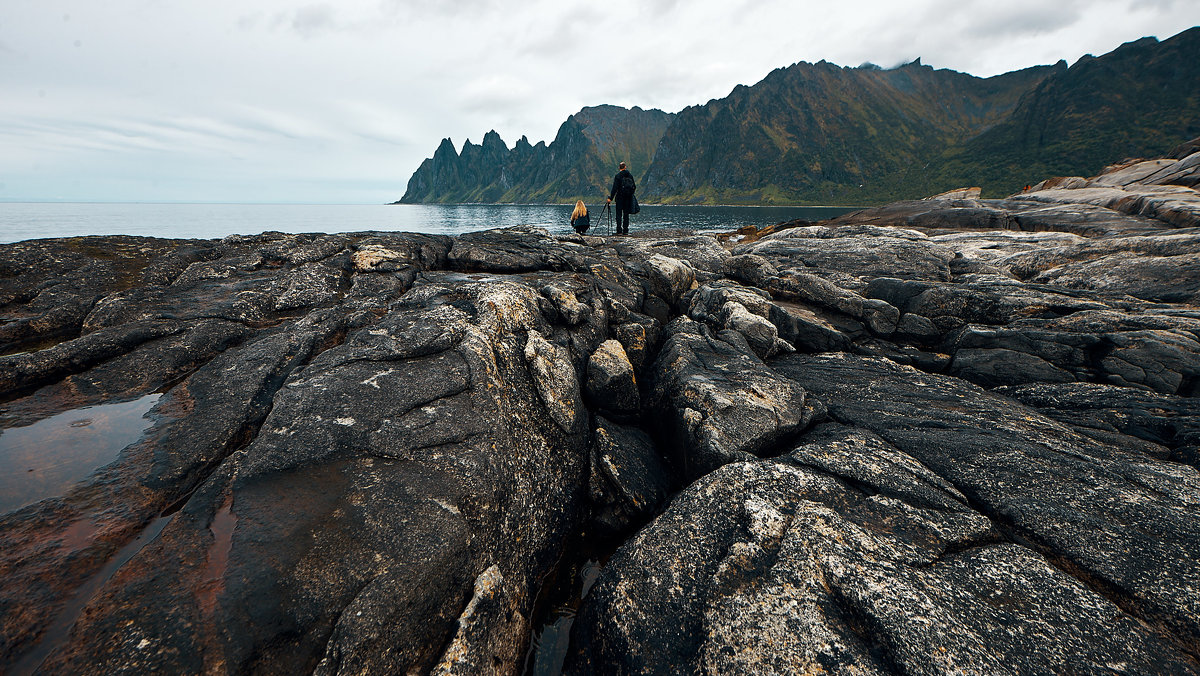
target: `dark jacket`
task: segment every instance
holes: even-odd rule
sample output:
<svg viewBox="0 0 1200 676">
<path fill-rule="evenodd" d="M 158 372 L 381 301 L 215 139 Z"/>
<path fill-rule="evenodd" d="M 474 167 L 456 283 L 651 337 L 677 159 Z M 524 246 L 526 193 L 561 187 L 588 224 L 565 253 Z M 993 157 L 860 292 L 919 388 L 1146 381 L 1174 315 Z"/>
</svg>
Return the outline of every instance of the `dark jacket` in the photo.
<svg viewBox="0 0 1200 676">
<path fill-rule="evenodd" d="M 590 226 L 590 218 L 588 214 L 584 213 L 577 218 L 570 221 L 571 225 L 578 233 L 582 234 L 588 230 Z"/>
<path fill-rule="evenodd" d="M 632 174 L 627 170 L 619 170 L 615 176 L 613 182 L 610 192 L 609 199 L 615 199 L 620 203 L 628 204 L 631 200 L 633 196 L 633 191 L 625 193 L 620 190 L 623 177 L 628 176 L 632 182 L 633 179 Z M 634 187 L 636 190 L 636 183 Z"/>
</svg>

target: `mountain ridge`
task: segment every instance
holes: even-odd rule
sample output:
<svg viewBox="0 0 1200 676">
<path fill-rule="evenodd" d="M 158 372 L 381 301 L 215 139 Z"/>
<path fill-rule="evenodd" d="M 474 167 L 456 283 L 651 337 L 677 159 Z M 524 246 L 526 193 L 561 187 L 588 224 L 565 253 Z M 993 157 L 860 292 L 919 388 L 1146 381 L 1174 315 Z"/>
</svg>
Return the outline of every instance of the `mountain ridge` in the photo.
<svg viewBox="0 0 1200 676">
<path fill-rule="evenodd" d="M 1102 56 L 1085 55 L 1070 66 L 1063 60 L 985 78 L 922 64 L 920 58 L 888 70 L 871 64 L 848 68 L 822 60 L 774 69 L 754 85 L 736 85 L 727 96 L 671 113 L 604 106 L 587 107 L 566 119 L 553 142 L 531 146 L 523 136 L 510 152 L 492 131 L 480 147 L 467 142 L 459 154 L 447 138 L 413 175 L 401 202 L 568 202 L 605 193 L 617 161 L 628 160 L 639 182 L 639 197 L 646 203 L 705 204 L 826 204 L 867 205 L 920 197 L 974 184 L 990 197 L 1008 195 L 1051 175 L 1094 175 L 1110 163 L 1164 153 L 1180 139 L 1200 136 L 1200 26 L 1161 41 L 1152 36 L 1129 42 Z"/>
</svg>

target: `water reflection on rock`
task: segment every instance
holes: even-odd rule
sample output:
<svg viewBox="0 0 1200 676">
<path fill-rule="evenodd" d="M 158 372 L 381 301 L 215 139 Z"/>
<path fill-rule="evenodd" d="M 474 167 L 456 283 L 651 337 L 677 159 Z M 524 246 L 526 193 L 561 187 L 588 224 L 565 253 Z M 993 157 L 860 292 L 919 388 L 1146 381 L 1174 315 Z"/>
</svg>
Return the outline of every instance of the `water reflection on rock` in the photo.
<svg viewBox="0 0 1200 676">
<path fill-rule="evenodd" d="M 58 414 L 27 426 L 0 430 L 0 513 L 6 513 L 46 498 L 61 495 L 97 469 L 115 460 L 122 449 L 138 440 L 151 423 L 145 416 L 162 395 L 152 394 L 130 401 L 86 407 Z"/>
</svg>

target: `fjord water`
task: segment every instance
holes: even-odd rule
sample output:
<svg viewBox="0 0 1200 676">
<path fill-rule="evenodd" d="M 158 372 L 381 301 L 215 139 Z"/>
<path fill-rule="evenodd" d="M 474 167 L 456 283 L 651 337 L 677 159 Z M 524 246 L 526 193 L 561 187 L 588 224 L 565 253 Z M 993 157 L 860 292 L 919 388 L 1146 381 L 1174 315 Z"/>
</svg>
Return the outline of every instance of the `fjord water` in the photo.
<svg viewBox="0 0 1200 676">
<path fill-rule="evenodd" d="M 38 238 L 92 235 L 135 235 L 171 238 L 220 238 L 232 234 L 255 234 L 266 231 L 334 233 L 338 232 L 389 231 L 453 235 L 483 229 L 524 225 L 543 227 L 558 235 L 570 232 L 571 205 L 316 205 L 129 203 L 0 203 L 0 244 Z M 641 213 L 631 218 L 631 229 L 680 228 L 702 231 L 726 231 L 749 225 L 761 227 L 795 219 L 822 220 L 856 210 L 852 207 L 742 206 L 665 206 L 643 205 Z M 592 234 L 603 234 L 609 230 L 601 201 L 588 205 L 592 213 Z"/>
</svg>

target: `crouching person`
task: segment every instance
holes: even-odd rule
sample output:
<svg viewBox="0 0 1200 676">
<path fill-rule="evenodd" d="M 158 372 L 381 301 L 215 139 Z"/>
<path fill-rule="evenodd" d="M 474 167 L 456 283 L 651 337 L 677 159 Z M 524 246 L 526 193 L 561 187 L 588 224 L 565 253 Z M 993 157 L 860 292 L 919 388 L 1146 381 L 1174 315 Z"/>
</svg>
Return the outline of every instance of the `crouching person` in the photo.
<svg viewBox="0 0 1200 676">
<path fill-rule="evenodd" d="M 578 200 L 571 215 L 571 224 L 577 233 L 582 235 L 590 228 L 590 218 L 587 209 L 582 200 Z"/>
</svg>

